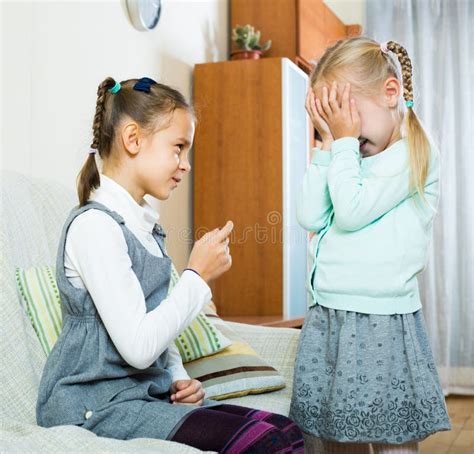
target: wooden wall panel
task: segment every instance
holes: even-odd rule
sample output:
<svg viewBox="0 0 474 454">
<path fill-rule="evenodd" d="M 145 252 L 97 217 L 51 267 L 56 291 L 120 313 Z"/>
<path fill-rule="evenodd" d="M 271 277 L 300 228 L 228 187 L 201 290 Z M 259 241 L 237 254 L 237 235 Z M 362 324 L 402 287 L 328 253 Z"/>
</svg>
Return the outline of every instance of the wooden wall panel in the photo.
<svg viewBox="0 0 474 454">
<path fill-rule="evenodd" d="M 272 46 L 265 54 L 266 57 L 277 57 L 284 56 L 293 60 L 296 56 L 297 43 L 296 30 L 296 0 L 231 0 L 230 11 L 231 24 L 231 29 L 238 25 L 245 25 L 249 23 L 257 29 L 261 31 L 261 44 L 271 38 L 272 42 Z M 236 48 L 232 41 L 232 49 Z"/>
<path fill-rule="evenodd" d="M 223 226 L 228 219 L 232 220 L 235 226 L 231 241 L 232 269 L 212 284 L 214 300 L 221 315 L 282 315 L 282 243 L 259 239 L 265 231 L 269 235 L 276 230 L 278 239 L 282 224 L 270 225 L 268 217 L 271 212 L 282 213 L 282 139 L 281 58 L 256 61 L 232 61 L 197 65 L 195 71 L 195 106 L 198 118 L 194 149 L 194 227 L 197 234 Z"/>
</svg>

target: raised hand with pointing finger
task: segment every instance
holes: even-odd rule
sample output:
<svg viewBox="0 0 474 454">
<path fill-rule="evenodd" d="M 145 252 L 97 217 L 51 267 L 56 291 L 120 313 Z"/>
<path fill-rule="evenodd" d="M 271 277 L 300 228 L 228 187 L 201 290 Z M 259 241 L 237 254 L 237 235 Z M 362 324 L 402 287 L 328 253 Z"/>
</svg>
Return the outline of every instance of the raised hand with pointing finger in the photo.
<svg viewBox="0 0 474 454">
<path fill-rule="evenodd" d="M 232 260 L 229 249 L 229 236 L 233 229 L 233 225 L 232 221 L 228 221 L 222 229 L 217 228 L 212 231 L 207 233 L 196 242 L 191 253 L 187 267 L 192 269 L 199 273 L 202 278 L 208 283 L 217 278 L 225 272 L 229 270 L 232 264 Z"/>
</svg>

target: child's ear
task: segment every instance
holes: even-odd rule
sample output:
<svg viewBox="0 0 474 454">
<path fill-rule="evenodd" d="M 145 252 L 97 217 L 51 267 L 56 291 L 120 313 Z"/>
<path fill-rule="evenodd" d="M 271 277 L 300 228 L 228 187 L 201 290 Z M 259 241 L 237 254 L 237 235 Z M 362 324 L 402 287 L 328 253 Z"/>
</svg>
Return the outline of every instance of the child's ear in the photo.
<svg viewBox="0 0 474 454">
<path fill-rule="evenodd" d="M 401 91 L 401 86 L 399 80 L 394 77 L 390 77 L 385 81 L 383 89 L 384 96 L 388 107 L 392 108 L 397 107 Z"/>
<path fill-rule="evenodd" d="M 137 154 L 140 148 L 141 137 L 140 136 L 140 128 L 137 123 L 132 121 L 124 124 L 121 131 L 121 138 L 124 149 L 133 155 Z"/>
</svg>

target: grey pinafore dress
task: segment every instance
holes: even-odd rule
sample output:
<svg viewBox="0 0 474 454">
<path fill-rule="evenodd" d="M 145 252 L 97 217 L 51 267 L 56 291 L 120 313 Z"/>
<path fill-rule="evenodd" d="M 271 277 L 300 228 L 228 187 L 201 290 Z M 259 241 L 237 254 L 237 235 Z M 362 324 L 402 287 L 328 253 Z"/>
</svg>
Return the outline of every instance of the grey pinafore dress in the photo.
<svg viewBox="0 0 474 454">
<path fill-rule="evenodd" d="M 112 342 L 98 314 L 89 292 L 85 289 L 74 287 L 65 276 L 64 259 L 66 239 L 69 226 L 78 215 L 90 209 L 99 209 L 110 215 L 121 226 L 127 245 L 133 268 L 144 292 L 147 312 L 156 308 L 166 297 L 170 279 L 171 259 L 167 256 L 164 241 L 165 234 L 160 226 L 156 225 L 152 233 L 163 253 L 163 258 L 150 253 L 127 227 L 122 217 L 102 204 L 90 200 L 85 206 L 73 208 L 64 225 L 59 244 L 56 268 L 57 285 L 60 293 L 63 322 L 62 330 L 54 347 L 47 359 L 40 383 L 36 410 L 37 424 L 44 427 L 60 425 L 78 425 L 101 436 L 118 439 L 145 438 L 170 439 L 189 413 L 203 407 L 172 404 L 169 398 L 169 389 L 172 383 L 171 373 L 166 369 L 168 350 L 164 351 L 151 366 L 142 370 L 134 368 L 124 361 Z M 210 401 L 206 399 L 203 406 L 221 405 L 216 401 Z"/>
</svg>

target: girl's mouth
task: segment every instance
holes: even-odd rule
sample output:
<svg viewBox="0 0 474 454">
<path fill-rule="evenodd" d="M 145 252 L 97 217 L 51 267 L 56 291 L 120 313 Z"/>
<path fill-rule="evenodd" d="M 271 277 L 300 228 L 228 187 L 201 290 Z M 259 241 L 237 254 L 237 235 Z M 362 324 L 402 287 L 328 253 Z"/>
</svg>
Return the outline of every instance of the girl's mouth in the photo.
<svg viewBox="0 0 474 454">
<path fill-rule="evenodd" d="M 368 142 L 368 139 L 361 137 L 357 140 L 359 140 L 360 149 L 362 150 Z"/>
<path fill-rule="evenodd" d="M 177 188 L 179 184 L 181 181 L 181 179 L 180 178 L 172 177 L 172 181 L 174 182 L 174 188 Z"/>
</svg>

